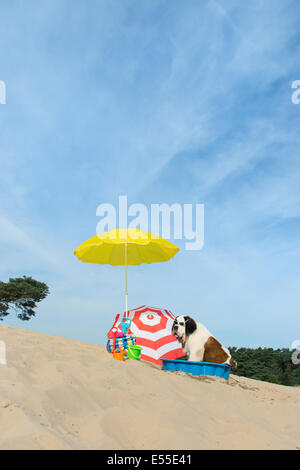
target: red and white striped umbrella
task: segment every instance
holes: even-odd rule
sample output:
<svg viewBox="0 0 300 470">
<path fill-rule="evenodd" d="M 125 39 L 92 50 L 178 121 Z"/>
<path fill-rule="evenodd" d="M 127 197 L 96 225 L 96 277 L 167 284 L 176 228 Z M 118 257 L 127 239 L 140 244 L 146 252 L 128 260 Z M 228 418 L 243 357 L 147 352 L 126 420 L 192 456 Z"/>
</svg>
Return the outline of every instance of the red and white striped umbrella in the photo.
<svg viewBox="0 0 300 470">
<path fill-rule="evenodd" d="M 117 331 L 122 331 L 121 322 L 123 317 L 128 317 L 132 320 L 130 328 L 127 330 L 127 334 L 131 334 L 136 336 L 136 344 L 142 347 L 141 359 L 161 365 L 162 363 L 161 358 L 176 359 L 185 355 L 181 346 L 172 333 L 172 327 L 175 317 L 169 310 L 143 306 L 129 311 L 123 315 L 117 314 L 115 321 L 111 329 L 107 335 L 109 337 L 113 336 L 112 328 L 117 328 Z"/>
</svg>

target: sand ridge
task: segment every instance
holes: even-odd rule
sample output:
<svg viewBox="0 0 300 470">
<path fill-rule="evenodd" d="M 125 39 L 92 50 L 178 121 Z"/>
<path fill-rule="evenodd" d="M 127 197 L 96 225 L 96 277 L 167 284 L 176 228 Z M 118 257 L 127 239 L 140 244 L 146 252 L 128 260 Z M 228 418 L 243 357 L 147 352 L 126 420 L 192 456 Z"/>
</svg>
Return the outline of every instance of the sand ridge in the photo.
<svg viewBox="0 0 300 470">
<path fill-rule="evenodd" d="M 207 377 L 194 377 L 187 374 L 167 372 L 146 362 L 130 360 L 123 362 L 113 360 L 104 347 L 16 328 L 0 325 L 0 340 L 5 341 L 7 350 L 7 365 L 0 365 L 0 449 L 295 449 L 300 448 L 300 388 L 276 385 L 232 375 L 227 383 L 222 379 Z"/>
</svg>

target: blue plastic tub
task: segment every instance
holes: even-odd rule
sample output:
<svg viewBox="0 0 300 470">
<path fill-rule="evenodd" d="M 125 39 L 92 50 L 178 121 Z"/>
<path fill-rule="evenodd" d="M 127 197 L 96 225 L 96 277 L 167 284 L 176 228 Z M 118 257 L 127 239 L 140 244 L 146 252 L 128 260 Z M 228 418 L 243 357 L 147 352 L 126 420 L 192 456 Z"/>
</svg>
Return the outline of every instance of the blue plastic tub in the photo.
<svg viewBox="0 0 300 470">
<path fill-rule="evenodd" d="M 229 377 L 231 366 L 227 364 L 212 363 L 206 362 L 198 362 L 182 360 L 177 360 L 163 359 L 162 357 L 162 369 L 170 371 L 182 371 L 197 376 L 202 375 L 215 376 L 223 378 L 227 380 Z"/>
</svg>

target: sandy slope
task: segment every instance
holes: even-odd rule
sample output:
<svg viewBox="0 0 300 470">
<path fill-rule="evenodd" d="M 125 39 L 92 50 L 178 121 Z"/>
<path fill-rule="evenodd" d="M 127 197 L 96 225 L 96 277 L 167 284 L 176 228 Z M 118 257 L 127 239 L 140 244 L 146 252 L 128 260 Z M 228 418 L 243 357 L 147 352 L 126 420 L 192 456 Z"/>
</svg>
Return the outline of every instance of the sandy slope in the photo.
<svg viewBox="0 0 300 470">
<path fill-rule="evenodd" d="M 180 373 L 165 372 L 147 363 L 130 360 L 124 362 L 114 361 L 104 348 L 58 337 L 31 332 L 0 325 L 0 340 L 5 341 L 7 349 L 7 365 L 0 365 L 0 449 L 249 449 L 293 449 L 300 448 L 300 388 L 285 387 L 233 376 L 228 384 L 221 379 L 197 378 Z"/>
</svg>

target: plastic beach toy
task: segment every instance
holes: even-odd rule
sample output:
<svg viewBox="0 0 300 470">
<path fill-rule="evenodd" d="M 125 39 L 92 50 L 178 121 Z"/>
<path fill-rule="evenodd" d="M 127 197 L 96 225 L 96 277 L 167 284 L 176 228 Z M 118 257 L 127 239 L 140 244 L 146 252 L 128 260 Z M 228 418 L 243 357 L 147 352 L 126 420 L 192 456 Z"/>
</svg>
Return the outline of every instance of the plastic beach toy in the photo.
<svg viewBox="0 0 300 470">
<path fill-rule="evenodd" d="M 123 350 L 119 348 L 118 348 L 113 351 L 113 357 L 118 360 L 120 361 L 124 361 L 124 357 L 127 352 L 126 350 Z"/>
<path fill-rule="evenodd" d="M 131 359 L 139 360 L 141 354 L 142 348 L 142 347 L 135 345 L 127 345 L 127 354 L 128 358 L 133 358 Z"/>
<path fill-rule="evenodd" d="M 129 327 L 130 329 L 131 323 L 131 319 L 129 318 L 124 317 L 121 322 L 120 325 L 122 328 L 122 333 L 126 334 L 126 331 Z"/>
<path fill-rule="evenodd" d="M 114 335 L 115 336 L 111 336 L 107 339 L 117 338 L 120 338 L 125 336 L 125 334 L 121 332 L 116 331 Z"/>
<path fill-rule="evenodd" d="M 112 330 L 113 334 L 113 358 L 117 360 L 124 361 L 124 357 L 127 352 L 125 349 L 117 348 L 115 346 L 115 340 L 117 332 L 117 328 L 114 327 Z"/>
</svg>

